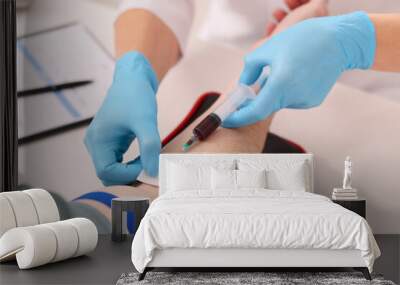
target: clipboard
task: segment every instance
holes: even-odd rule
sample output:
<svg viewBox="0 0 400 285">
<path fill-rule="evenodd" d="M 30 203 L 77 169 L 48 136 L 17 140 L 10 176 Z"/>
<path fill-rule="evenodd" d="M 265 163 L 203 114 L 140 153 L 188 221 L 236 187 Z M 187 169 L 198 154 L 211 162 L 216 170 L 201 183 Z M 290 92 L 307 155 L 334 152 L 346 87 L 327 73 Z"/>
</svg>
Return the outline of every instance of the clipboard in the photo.
<svg viewBox="0 0 400 285">
<path fill-rule="evenodd" d="M 73 23 L 21 37 L 17 39 L 17 90 L 35 89 L 42 86 L 53 85 L 85 79 L 93 80 L 93 84 L 71 89 L 45 93 L 35 96 L 18 98 L 18 140 L 20 144 L 43 138 L 79 126 L 85 125 L 89 123 L 99 108 L 111 83 L 114 66 L 114 58 L 102 45 L 85 26 L 78 23 Z"/>
</svg>

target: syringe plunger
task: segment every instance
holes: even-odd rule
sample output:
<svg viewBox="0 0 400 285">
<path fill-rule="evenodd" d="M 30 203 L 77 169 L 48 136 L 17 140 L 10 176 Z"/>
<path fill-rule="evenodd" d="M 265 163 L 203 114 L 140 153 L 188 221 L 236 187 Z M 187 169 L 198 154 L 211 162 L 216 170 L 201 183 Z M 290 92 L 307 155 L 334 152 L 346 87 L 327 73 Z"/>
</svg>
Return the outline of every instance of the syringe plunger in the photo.
<svg viewBox="0 0 400 285">
<path fill-rule="evenodd" d="M 228 94 L 226 100 L 213 112 L 223 121 L 232 113 L 238 109 L 246 100 L 255 98 L 256 94 L 252 88 L 246 85 L 240 84 L 235 88 L 236 89 L 229 94 Z"/>
</svg>

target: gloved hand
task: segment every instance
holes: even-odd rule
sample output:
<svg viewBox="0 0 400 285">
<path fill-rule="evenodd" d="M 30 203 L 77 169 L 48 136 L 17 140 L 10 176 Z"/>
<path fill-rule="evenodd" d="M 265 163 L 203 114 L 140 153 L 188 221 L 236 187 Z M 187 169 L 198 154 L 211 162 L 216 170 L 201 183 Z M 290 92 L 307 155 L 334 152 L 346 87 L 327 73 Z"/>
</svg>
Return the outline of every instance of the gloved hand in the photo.
<svg viewBox="0 0 400 285">
<path fill-rule="evenodd" d="M 158 160 L 161 147 L 160 138 L 157 127 L 157 115 L 156 94 L 158 85 L 156 76 L 150 64 L 142 54 L 137 52 L 129 52 L 117 61 L 112 85 L 100 109 L 88 128 L 84 142 L 92 158 L 98 176 L 106 186 L 117 184 L 127 184 L 135 181 L 142 168 L 151 176 L 156 176 L 158 172 Z M 126 163 L 122 163 L 123 155 L 137 136 L 140 149 L 140 158 Z"/>
<path fill-rule="evenodd" d="M 249 85 L 254 83 L 260 75 L 265 66 L 269 66 L 270 72 L 268 79 L 261 89 L 257 97 L 229 116 L 223 123 L 224 127 L 233 128 L 254 123 L 283 108 L 291 108 L 302 109 L 314 107 L 320 105 L 343 71 L 351 69 L 368 69 L 373 63 L 376 43 L 374 26 L 368 16 L 363 12 L 356 12 L 347 15 L 317 18 L 306 20 L 274 36 L 245 57 L 245 65 L 240 78 L 240 82 Z"/>
</svg>

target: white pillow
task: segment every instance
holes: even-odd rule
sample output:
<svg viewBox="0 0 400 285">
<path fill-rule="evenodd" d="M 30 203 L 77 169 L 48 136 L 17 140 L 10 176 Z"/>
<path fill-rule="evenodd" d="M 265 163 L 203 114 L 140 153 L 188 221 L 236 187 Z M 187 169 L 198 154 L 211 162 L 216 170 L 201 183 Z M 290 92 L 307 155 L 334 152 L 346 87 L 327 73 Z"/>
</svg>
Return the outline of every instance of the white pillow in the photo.
<svg viewBox="0 0 400 285">
<path fill-rule="evenodd" d="M 181 191 L 197 189 L 210 189 L 210 167 L 187 166 L 180 164 L 173 163 L 169 163 L 167 173 L 168 173 L 167 182 L 167 189 L 174 191 Z"/>
<path fill-rule="evenodd" d="M 266 170 L 239 170 L 219 169 L 211 168 L 211 188 L 214 190 L 237 190 L 241 188 L 267 188 L 267 183 Z"/>
<path fill-rule="evenodd" d="M 306 191 L 309 187 L 309 180 L 308 182 L 309 172 L 307 161 L 280 160 L 246 159 L 242 159 L 238 161 L 238 170 L 259 170 L 266 169 L 267 173 L 267 188 L 273 190 L 281 190 L 302 191 Z"/>
<path fill-rule="evenodd" d="M 180 161 L 171 161 L 166 164 L 167 170 L 167 177 L 166 181 L 167 185 L 167 191 L 174 191 L 197 190 L 211 190 L 211 168 L 222 169 L 235 169 L 235 161 L 204 161 L 200 162 Z"/>
<path fill-rule="evenodd" d="M 220 169 L 212 168 L 211 171 L 211 188 L 214 190 L 224 189 L 227 190 L 235 190 L 236 188 L 236 170 L 224 169 Z"/>
<path fill-rule="evenodd" d="M 263 170 L 236 170 L 236 176 L 237 188 L 267 188 L 267 172 L 264 168 Z"/>
<path fill-rule="evenodd" d="M 308 183 L 306 177 L 306 167 L 305 163 L 295 165 L 293 168 L 281 169 L 274 169 L 267 172 L 268 188 L 274 190 L 279 190 L 302 191 L 306 191 Z"/>
</svg>

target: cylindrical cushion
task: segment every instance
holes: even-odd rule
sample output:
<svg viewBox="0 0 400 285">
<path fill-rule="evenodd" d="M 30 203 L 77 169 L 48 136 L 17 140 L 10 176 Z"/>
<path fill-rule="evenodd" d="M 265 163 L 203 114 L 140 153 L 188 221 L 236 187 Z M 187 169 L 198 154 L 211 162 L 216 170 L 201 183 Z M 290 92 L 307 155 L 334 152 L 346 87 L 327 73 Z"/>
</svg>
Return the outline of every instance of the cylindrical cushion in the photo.
<svg viewBox="0 0 400 285">
<path fill-rule="evenodd" d="M 74 256 L 74 257 L 85 254 L 95 249 L 98 239 L 98 232 L 96 227 L 93 222 L 87 219 L 83 218 L 75 218 L 64 221 L 71 224 L 77 230 L 79 242 L 78 243 L 78 248 Z"/>
<path fill-rule="evenodd" d="M 13 210 L 8 199 L 0 195 L 0 237 L 8 230 L 17 227 L 16 222 Z"/>
<path fill-rule="evenodd" d="M 39 223 L 38 216 L 34 205 L 32 200 L 29 195 L 21 191 L 14 191 L 10 192 L 4 192 L 0 194 L 9 201 L 14 213 L 17 227 L 20 227 L 36 225 Z"/>
<path fill-rule="evenodd" d="M 17 262 L 20 269 L 26 269 L 61 260 L 85 254 L 91 251 L 96 247 L 98 239 L 98 234 L 96 226 L 89 220 L 82 217 L 63 221 L 26 227 L 19 227 L 8 230 L 0 239 L 0 261 L 12 259 L 16 256 Z"/>
<path fill-rule="evenodd" d="M 55 234 L 51 229 L 40 225 L 35 225 L 37 226 L 22 227 L 15 228 L 8 231 L 4 234 L 0 240 L 0 260 L 16 253 L 17 262 L 20 269 L 26 269 L 42 265 L 52 261 L 56 253 L 57 243 Z"/>
<path fill-rule="evenodd" d="M 33 202 L 39 219 L 39 224 L 49 223 L 52 222 L 59 221 L 60 217 L 59 216 L 59 212 L 56 204 L 50 193 L 45 190 L 41 189 L 30 189 L 28 190 L 24 190 L 23 192 L 29 195 Z"/>
<path fill-rule="evenodd" d="M 78 246 L 78 234 L 73 226 L 69 223 L 65 221 L 60 221 L 52 223 L 43 224 L 44 227 L 47 227 L 53 231 L 56 236 L 57 244 L 56 254 L 51 262 L 56 262 L 62 260 L 67 259 L 71 257 L 76 253 Z"/>
</svg>

